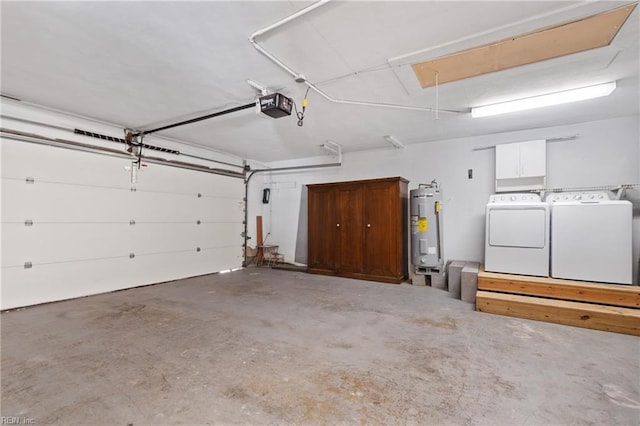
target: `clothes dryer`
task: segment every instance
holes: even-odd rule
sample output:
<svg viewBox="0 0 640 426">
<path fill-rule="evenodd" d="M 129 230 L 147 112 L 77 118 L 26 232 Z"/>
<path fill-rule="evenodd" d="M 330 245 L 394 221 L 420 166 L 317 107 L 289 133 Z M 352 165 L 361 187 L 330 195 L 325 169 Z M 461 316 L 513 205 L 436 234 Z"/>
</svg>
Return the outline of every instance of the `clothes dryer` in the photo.
<svg viewBox="0 0 640 426">
<path fill-rule="evenodd" d="M 545 198 L 551 207 L 551 277 L 607 283 L 632 284 L 632 205 L 629 201 L 619 200 L 611 200 L 607 192 L 572 192 L 550 194 Z"/>
</svg>

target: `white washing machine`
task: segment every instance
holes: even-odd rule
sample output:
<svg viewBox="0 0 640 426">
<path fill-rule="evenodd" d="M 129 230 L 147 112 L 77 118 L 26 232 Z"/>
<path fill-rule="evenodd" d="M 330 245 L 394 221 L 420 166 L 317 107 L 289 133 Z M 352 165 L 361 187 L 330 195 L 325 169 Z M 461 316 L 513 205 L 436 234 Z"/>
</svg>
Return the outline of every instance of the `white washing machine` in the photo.
<svg viewBox="0 0 640 426">
<path fill-rule="evenodd" d="M 497 194 L 491 196 L 486 208 L 485 271 L 540 276 L 549 276 L 549 204 L 542 202 L 540 195 L 527 193 L 518 193 L 514 194 Z"/>
<path fill-rule="evenodd" d="M 632 205 L 629 201 L 611 200 L 607 192 L 571 192 L 550 194 L 545 198 L 551 207 L 551 277 L 607 283 L 632 284 Z"/>
</svg>

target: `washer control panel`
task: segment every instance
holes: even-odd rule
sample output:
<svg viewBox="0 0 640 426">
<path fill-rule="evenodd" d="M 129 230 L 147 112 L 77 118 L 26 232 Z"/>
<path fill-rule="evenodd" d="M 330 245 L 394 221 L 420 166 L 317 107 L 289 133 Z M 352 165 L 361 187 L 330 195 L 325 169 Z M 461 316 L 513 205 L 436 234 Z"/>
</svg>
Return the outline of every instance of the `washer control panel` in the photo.
<svg viewBox="0 0 640 426">
<path fill-rule="evenodd" d="M 491 195 L 489 200 L 489 204 L 504 203 L 532 203 L 541 202 L 541 198 L 538 194 L 524 193 L 514 193 L 512 194 L 495 194 Z"/>
<path fill-rule="evenodd" d="M 579 202 L 592 203 L 605 201 L 610 200 L 609 194 L 605 192 L 567 192 L 563 193 L 557 193 L 549 194 L 546 198 L 547 203 L 565 202 Z"/>
</svg>

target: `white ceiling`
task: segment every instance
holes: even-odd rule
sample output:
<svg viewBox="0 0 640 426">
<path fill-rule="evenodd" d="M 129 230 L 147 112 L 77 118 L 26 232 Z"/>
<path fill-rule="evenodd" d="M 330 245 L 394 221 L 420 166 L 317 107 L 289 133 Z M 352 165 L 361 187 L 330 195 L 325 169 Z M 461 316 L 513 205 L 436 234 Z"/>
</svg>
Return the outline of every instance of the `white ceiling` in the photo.
<svg viewBox="0 0 640 426">
<path fill-rule="evenodd" d="M 279 89 L 300 104 L 307 88 L 257 51 L 248 40 L 248 35 L 308 6 L 311 2 L 19 2 L 0 2 L 2 25 L 2 93 L 19 99 L 141 130 L 252 102 L 257 94 L 246 82 L 248 78 Z M 472 120 L 469 114 L 434 113 L 331 103 L 311 90 L 304 127 L 297 127 L 295 116 L 275 119 L 247 110 L 166 131 L 161 134 L 263 162 L 300 158 L 321 154 L 320 145 L 329 140 L 342 144 L 345 152 L 381 148 L 394 149 L 382 138 L 389 133 L 405 144 L 581 122 L 639 113 L 639 11 L 638 7 L 609 47 L 438 86 L 439 108 L 468 111 L 469 107 L 572 87 L 616 80 L 619 87 L 610 97 L 543 109 Z M 300 72 L 334 98 L 432 107 L 436 106 L 436 88 L 421 89 L 408 64 L 594 14 L 629 2 L 505 1 L 337 2 L 329 3 L 258 38 L 258 42 L 294 70 Z"/>
</svg>

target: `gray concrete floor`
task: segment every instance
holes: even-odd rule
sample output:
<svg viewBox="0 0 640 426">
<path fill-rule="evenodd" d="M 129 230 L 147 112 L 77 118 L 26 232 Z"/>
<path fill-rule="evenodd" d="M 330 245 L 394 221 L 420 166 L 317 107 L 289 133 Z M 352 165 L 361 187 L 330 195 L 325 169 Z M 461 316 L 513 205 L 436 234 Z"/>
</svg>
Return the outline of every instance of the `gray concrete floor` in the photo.
<svg viewBox="0 0 640 426">
<path fill-rule="evenodd" d="M 472 424 L 505 425 L 588 424 L 640 424 L 640 339 L 636 337 L 477 313 L 471 304 L 451 299 L 443 290 L 317 276 L 296 272 L 252 268 L 227 274 L 206 276 L 2 313 L 2 415 L 33 419 L 36 424 L 138 424 Z"/>
</svg>

